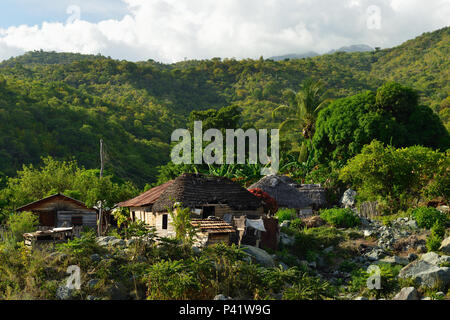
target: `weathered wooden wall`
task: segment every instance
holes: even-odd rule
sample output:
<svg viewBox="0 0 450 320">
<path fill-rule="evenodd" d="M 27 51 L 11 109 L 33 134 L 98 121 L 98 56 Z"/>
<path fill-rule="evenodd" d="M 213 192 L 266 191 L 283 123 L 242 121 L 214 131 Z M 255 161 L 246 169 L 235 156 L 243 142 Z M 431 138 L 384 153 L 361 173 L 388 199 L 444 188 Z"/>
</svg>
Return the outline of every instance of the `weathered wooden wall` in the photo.
<svg viewBox="0 0 450 320">
<path fill-rule="evenodd" d="M 82 218 L 82 224 L 83 226 L 92 227 L 96 227 L 97 225 L 97 214 L 93 212 L 85 211 L 58 211 L 57 214 L 57 227 L 62 227 L 66 222 L 66 226 L 72 226 L 72 217 L 75 216 L 81 216 Z"/>
<path fill-rule="evenodd" d="M 371 201 L 367 201 L 362 203 L 361 203 L 359 208 L 358 211 L 359 215 L 363 217 L 371 219 L 381 214 L 377 208 L 378 204 L 376 201 L 369 202 Z"/>
</svg>

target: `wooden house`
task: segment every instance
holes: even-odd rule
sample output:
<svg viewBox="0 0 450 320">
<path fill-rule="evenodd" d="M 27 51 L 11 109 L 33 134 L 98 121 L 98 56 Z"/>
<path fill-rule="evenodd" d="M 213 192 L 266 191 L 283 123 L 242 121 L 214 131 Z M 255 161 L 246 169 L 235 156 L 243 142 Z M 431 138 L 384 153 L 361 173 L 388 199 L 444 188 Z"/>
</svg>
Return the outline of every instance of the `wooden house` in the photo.
<svg viewBox="0 0 450 320">
<path fill-rule="evenodd" d="M 28 204 L 17 209 L 17 212 L 28 211 L 39 215 L 39 230 L 50 230 L 54 228 L 67 227 L 74 227 L 77 231 L 74 233 L 78 234 L 80 230 L 86 227 L 97 228 L 97 209 L 89 208 L 82 202 L 59 193 Z"/>
<path fill-rule="evenodd" d="M 137 197 L 118 204 L 119 207 L 129 207 L 132 220 L 140 220 L 155 228 L 159 236 L 174 236 L 175 234 L 168 211 L 172 209 L 175 204 L 181 204 L 182 207 L 187 207 L 191 209 L 193 213 L 193 219 L 197 219 L 204 220 L 211 216 L 219 218 L 226 221 L 231 221 L 232 216 L 240 216 L 244 215 L 250 218 L 259 218 L 264 215 L 263 206 L 260 200 L 240 185 L 224 177 L 210 176 L 199 174 L 183 174 L 176 179 L 149 190 Z"/>
</svg>

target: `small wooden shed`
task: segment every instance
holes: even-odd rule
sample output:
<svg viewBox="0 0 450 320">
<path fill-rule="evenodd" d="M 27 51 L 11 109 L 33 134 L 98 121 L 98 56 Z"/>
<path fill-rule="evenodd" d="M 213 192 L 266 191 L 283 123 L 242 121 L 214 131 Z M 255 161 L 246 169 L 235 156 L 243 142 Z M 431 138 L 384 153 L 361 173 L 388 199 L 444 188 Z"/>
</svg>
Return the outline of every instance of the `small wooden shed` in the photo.
<svg viewBox="0 0 450 320">
<path fill-rule="evenodd" d="M 81 230 L 84 227 L 88 227 L 97 228 L 97 210 L 93 208 L 88 208 L 83 202 L 59 193 L 28 204 L 17 209 L 18 212 L 28 211 L 39 215 L 39 230 L 50 230 L 54 228 L 65 227 L 74 227 Z"/>
<path fill-rule="evenodd" d="M 205 246 L 214 244 L 222 242 L 230 245 L 230 236 L 236 232 L 236 229 L 230 224 L 220 219 L 216 218 L 217 219 L 211 218 L 209 219 L 195 219 L 191 220 L 191 224 L 197 229 L 197 237 L 196 241 L 198 246 Z"/>
</svg>

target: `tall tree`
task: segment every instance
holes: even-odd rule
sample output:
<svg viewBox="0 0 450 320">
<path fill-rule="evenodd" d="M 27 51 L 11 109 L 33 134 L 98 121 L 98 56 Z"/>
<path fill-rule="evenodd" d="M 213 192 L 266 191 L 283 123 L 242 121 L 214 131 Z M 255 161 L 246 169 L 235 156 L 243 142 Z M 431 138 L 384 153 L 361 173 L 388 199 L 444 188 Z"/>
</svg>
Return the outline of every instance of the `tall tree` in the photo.
<svg viewBox="0 0 450 320">
<path fill-rule="evenodd" d="M 285 91 L 284 96 L 287 103 L 278 107 L 273 111 L 272 116 L 274 118 L 285 115 L 286 119 L 280 124 L 279 129 L 282 134 L 300 132 L 303 138 L 300 146 L 294 142 L 294 146 L 292 152 L 299 152 L 299 161 L 304 162 L 307 157 L 307 149 L 314 134 L 316 121 L 319 111 L 331 101 L 325 97 L 326 93 L 322 80 L 316 81 L 309 79 L 302 84 L 301 89 L 297 92 L 290 90 Z"/>
</svg>

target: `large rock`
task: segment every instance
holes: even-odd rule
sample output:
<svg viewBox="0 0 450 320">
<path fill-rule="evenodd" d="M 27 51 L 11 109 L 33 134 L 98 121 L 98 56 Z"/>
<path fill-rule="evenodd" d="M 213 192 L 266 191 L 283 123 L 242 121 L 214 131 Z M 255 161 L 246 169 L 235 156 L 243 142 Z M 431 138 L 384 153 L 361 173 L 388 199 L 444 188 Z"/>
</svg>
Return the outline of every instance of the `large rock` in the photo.
<svg viewBox="0 0 450 320">
<path fill-rule="evenodd" d="M 450 263 L 450 256 L 443 255 L 441 256 L 434 252 L 430 252 L 422 255 L 420 260 L 422 260 L 435 265 L 439 266 L 440 264 L 449 263 Z"/>
<path fill-rule="evenodd" d="M 248 254 L 251 258 L 261 265 L 265 267 L 274 267 L 275 265 L 273 258 L 264 250 L 253 246 L 252 246 L 247 245 L 242 247 L 243 251 Z"/>
<path fill-rule="evenodd" d="M 392 299 L 394 300 L 420 300 L 420 298 L 417 290 L 413 287 L 404 287 L 406 288 L 402 288 L 400 292 Z"/>
<path fill-rule="evenodd" d="M 403 268 L 400 272 L 398 276 L 401 278 L 411 278 L 416 281 L 419 285 L 428 287 L 430 288 L 435 286 L 444 287 L 450 283 L 450 268 L 446 267 L 440 267 L 421 259 L 412 262 Z"/>
<path fill-rule="evenodd" d="M 371 261 L 376 261 L 386 256 L 385 252 L 382 249 L 378 248 L 374 248 L 369 252 L 365 254 L 366 258 Z"/>
<path fill-rule="evenodd" d="M 66 286 L 59 286 L 56 291 L 56 298 L 59 300 L 72 300 L 74 297 L 75 290 L 73 289 L 71 289 Z"/>
<path fill-rule="evenodd" d="M 441 245 L 439 249 L 439 250 L 443 252 L 448 253 L 450 254 L 450 236 L 448 237 L 442 241 Z"/>
<path fill-rule="evenodd" d="M 386 257 L 378 261 L 380 263 L 385 263 L 394 265 L 395 264 L 401 265 L 405 266 L 409 264 L 410 261 L 406 258 L 397 256 L 388 256 L 390 257 Z"/>
<path fill-rule="evenodd" d="M 351 189 L 347 189 L 344 193 L 342 197 L 340 203 L 341 201 L 342 206 L 346 208 L 350 208 L 354 207 L 356 200 L 355 198 L 357 194 L 357 192 Z"/>
<path fill-rule="evenodd" d="M 97 244 L 100 246 L 106 247 L 111 246 L 119 246 L 123 247 L 127 244 L 126 243 L 124 240 L 111 236 L 105 236 L 103 237 L 98 237 L 96 240 Z"/>
<path fill-rule="evenodd" d="M 287 246 L 291 246 L 295 244 L 295 238 L 286 234 L 282 232 L 280 232 L 280 241 L 283 245 Z"/>
</svg>

